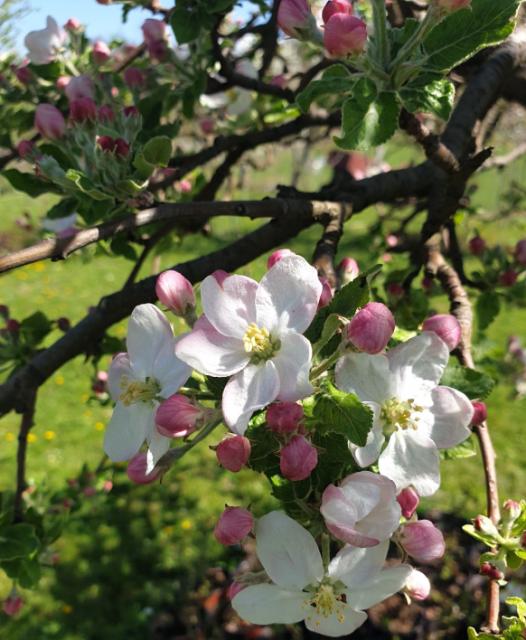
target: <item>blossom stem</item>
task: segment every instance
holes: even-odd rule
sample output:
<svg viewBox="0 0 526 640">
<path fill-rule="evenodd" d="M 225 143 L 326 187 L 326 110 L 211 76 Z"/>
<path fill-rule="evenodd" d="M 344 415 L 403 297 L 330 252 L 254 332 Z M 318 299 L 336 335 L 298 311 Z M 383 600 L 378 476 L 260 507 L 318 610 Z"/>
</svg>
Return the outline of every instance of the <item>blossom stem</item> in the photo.
<svg viewBox="0 0 526 640">
<path fill-rule="evenodd" d="M 321 533 L 322 554 L 323 564 L 326 572 L 330 563 L 330 536 L 326 533 Z"/>
<path fill-rule="evenodd" d="M 429 8 L 424 18 L 414 33 L 400 50 L 392 62 L 390 66 L 391 71 L 395 71 L 402 63 L 409 59 L 415 50 L 428 34 L 431 29 L 438 23 L 441 17 L 441 12 L 439 12 L 433 3 Z"/>
<path fill-rule="evenodd" d="M 200 442 L 207 438 L 210 433 L 223 422 L 223 418 L 221 412 L 218 411 L 215 418 L 202 428 L 195 437 L 184 445 L 180 447 L 173 448 L 166 452 L 159 461 L 157 465 L 160 468 L 165 472 L 171 467 L 173 463 L 181 458 L 189 451 L 193 448 Z"/>
<path fill-rule="evenodd" d="M 388 66 L 390 54 L 389 49 L 389 45 L 387 33 L 386 12 L 385 0 L 373 0 L 373 11 L 374 31 L 375 49 L 376 59 L 384 71 Z"/>
<path fill-rule="evenodd" d="M 312 369 L 310 376 L 310 380 L 313 381 L 319 377 L 334 364 L 335 364 L 341 355 L 338 348 L 333 354 L 323 361 L 317 366 Z"/>
</svg>

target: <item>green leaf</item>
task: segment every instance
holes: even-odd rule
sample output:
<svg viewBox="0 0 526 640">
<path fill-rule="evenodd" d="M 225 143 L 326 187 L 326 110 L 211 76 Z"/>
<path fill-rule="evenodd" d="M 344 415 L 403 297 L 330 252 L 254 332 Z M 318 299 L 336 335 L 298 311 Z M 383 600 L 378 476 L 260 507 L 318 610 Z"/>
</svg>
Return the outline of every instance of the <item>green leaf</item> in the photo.
<svg viewBox="0 0 526 640">
<path fill-rule="evenodd" d="M 447 121 L 450 115 L 453 105 L 455 94 L 455 88 L 452 82 L 445 78 L 434 79 L 426 83 L 422 83 L 422 77 L 419 81 L 408 85 L 400 90 L 399 94 L 403 104 L 406 109 L 411 112 L 430 112 L 436 115 L 443 120 Z"/>
<path fill-rule="evenodd" d="M 13 580 L 17 581 L 20 586 L 25 589 L 29 589 L 34 588 L 40 579 L 41 575 L 41 568 L 37 557 L 30 558 L 20 558 L 9 561 L 1 562 L 0 565 L 7 575 Z"/>
<path fill-rule="evenodd" d="M 1 172 L 1 175 L 6 178 L 11 185 L 17 190 L 23 192 L 32 197 L 37 197 L 45 193 L 57 193 L 58 191 L 54 185 L 30 173 L 24 173 L 14 169 L 8 169 Z"/>
<path fill-rule="evenodd" d="M 249 462 L 250 467 L 256 471 L 264 473 L 269 477 L 280 474 L 279 459 L 278 454 L 280 446 L 278 441 L 265 423 L 254 427 L 252 425 L 247 432 L 246 436 L 250 439 L 251 445 L 251 452 Z"/>
<path fill-rule="evenodd" d="M 378 95 L 375 86 L 368 80 L 362 79 L 356 83 L 353 96 L 345 101 L 342 108 L 342 136 L 334 138 L 335 142 L 343 149 L 367 150 L 382 144 L 391 138 L 397 129 L 400 109 L 396 94 L 389 92 L 383 92 Z"/>
<path fill-rule="evenodd" d="M 88 179 L 84 173 L 78 170 L 70 169 L 66 173 L 66 178 L 77 186 L 78 189 L 95 200 L 106 200 L 109 195 L 96 188 L 92 181 Z"/>
<path fill-rule="evenodd" d="M 173 11 L 170 21 L 171 26 L 178 44 L 184 44 L 193 41 L 198 37 L 201 30 L 201 23 L 195 13 L 196 12 L 191 12 L 185 7 L 179 7 L 179 4 Z"/>
<path fill-rule="evenodd" d="M 39 541 L 35 534 L 34 527 L 28 524 L 20 523 L 21 524 L 10 525 L 0 530 L 0 561 L 7 561 L 30 556 L 38 550 L 39 546 Z"/>
<path fill-rule="evenodd" d="M 440 382 L 441 385 L 450 386 L 462 392 L 472 399 L 481 398 L 486 398 L 491 392 L 495 385 L 495 381 L 488 375 L 479 371 L 458 365 L 448 365 Z"/>
<path fill-rule="evenodd" d="M 56 81 L 63 71 L 61 62 L 57 60 L 43 65 L 30 64 L 29 67 L 33 72 L 41 78 L 50 81 Z"/>
<path fill-rule="evenodd" d="M 471 437 L 466 440 L 460 444 L 454 447 L 440 451 L 440 455 L 442 459 L 446 460 L 450 460 L 463 459 L 473 457 L 477 455 L 477 453 L 474 444 L 473 440 Z"/>
<path fill-rule="evenodd" d="M 51 219 L 57 219 L 69 216 L 71 214 L 76 211 L 77 207 L 77 202 L 76 198 L 64 198 L 57 203 L 48 210 L 46 214 L 46 218 Z"/>
<path fill-rule="evenodd" d="M 346 393 L 336 389 L 333 385 L 329 385 L 326 393 L 319 398 L 314 407 L 313 418 L 320 426 L 320 432 L 336 432 L 345 435 L 348 440 L 359 446 L 364 446 L 373 422 L 373 413 L 367 406 L 363 404 L 355 394 Z"/>
<path fill-rule="evenodd" d="M 326 318 L 320 338 L 313 347 L 313 355 L 315 356 L 320 353 L 323 348 L 331 339 L 335 335 L 337 331 L 345 325 L 344 318 L 338 314 L 331 314 Z"/>
<path fill-rule="evenodd" d="M 324 73 L 322 79 L 312 81 L 297 97 L 296 101 L 298 105 L 303 112 L 307 112 L 312 102 L 318 101 L 322 96 L 329 96 L 333 99 L 336 95 L 341 98 L 346 94 L 352 92 L 358 80 L 353 78 L 347 68 L 339 64 L 331 67 Z"/>
<path fill-rule="evenodd" d="M 472 56 L 481 49 L 501 42 L 511 34 L 514 28 L 514 18 L 520 4 L 520 0 L 473 0 L 471 8 L 453 12 L 432 30 L 424 41 L 424 48 L 428 56 L 425 67 L 437 71 L 447 71 Z"/>
<path fill-rule="evenodd" d="M 477 322 L 479 331 L 483 331 L 487 329 L 499 314 L 500 310 L 500 300 L 498 295 L 494 292 L 487 291 L 480 294 L 476 302 L 476 310 Z"/>
<path fill-rule="evenodd" d="M 142 152 L 144 158 L 147 162 L 155 167 L 167 167 L 171 156 L 172 148 L 171 140 L 165 136 L 156 136 L 148 141 L 143 147 Z"/>
<path fill-rule="evenodd" d="M 38 345 L 48 334 L 52 328 L 51 322 L 43 312 L 37 311 L 30 316 L 24 319 L 21 323 L 20 330 L 20 334 L 24 341 L 32 346 Z"/>
<path fill-rule="evenodd" d="M 118 236 L 113 239 L 110 244 L 110 248 L 115 255 L 121 256 L 133 261 L 137 259 L 137 254 L 135 249 L 132 244 L 122 237 Z"/>
<path fill-rule="evenodd" d="M 513 570 L 516 570 L 520 568 L 523 562 L 523 560 L 518 553 L 510 550 L 506 554 L 506 563 L 509 568 Z"/>
<path fill-rule="evenodd" d="M 467 524 L 462 527 L 463 531 L 472 537 L 490 547 L 495 547 L 495 541 L 494 537 L 488 534 L 485 534 L 476 530 L 474 526 L 470 524 Z"/>
</svg>

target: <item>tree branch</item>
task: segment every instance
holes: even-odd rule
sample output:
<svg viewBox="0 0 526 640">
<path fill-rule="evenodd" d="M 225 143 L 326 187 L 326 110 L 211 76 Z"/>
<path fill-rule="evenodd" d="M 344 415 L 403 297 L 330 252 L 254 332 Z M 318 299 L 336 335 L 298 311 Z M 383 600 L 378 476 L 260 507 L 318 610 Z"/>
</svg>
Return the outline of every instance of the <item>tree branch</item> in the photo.
<svg viewBox="0 0 526 640">
<path fill-rule="evenodd" d="M 23 518 L 23 493 L 27 487 L 26 478 L 26 465 L 27 443 L 28 435 L 34 423 L 34 417 L 37 393 L 35 388 L 28 391 L 27 405 L 22 415 L 18 438 L 16 477 L 16 487 L 14 501 L 14 523 L 21 522 Z"/>
</svg>

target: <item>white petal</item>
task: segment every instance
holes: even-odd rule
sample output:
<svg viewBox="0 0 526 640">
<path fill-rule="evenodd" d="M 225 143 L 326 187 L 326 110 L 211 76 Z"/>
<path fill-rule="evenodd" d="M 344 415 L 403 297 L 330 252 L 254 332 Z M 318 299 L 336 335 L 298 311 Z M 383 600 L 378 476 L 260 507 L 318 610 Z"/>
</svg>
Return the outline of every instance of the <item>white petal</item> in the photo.
<svg viewBox="0 0 526 640">
<path fill-rule="evenodd" d="M 395 396 L 392 381 L 392 375 L 389 369 L 389 363 L 385 355 L 371 355 L 363 353 L 352 353 L 341 358 L 336 365 L 335 374 L 336 387 L 349 393 L 354 393 L 363 401 L 371 401 L 381 405 L 385 401 Z"/>
<path fill-rule="evenodd" d="M 215 329 L 225 336 L 241 339 L 246 331 L 247 325 L 256 321 L 255 300 L 258 283 L 248 277 L 237 275 L 232 275 L 225 279 L 221 286 L 213 276 L 208 276 L 201 284 L 201 297 L 204 313 Z"/>
<path fill-rule="evenodd" d="M 397 431 L 391 435 L 388 445 L 379 458 L 379 472 L 394 481 L 399 491 L 412 485 L 420 496 L 428 496 L 433 494 L 438 490 L 440 483 L 439 453 L 435 444 L 428 436 L 410 429 L 405 431 Z"/>
<path fill-rule="evenodd" d="M 357 463 L 362 467 L 367 467 L 373 464 L 378 458 L 385 440 L 383 433 L 383 427 L 379 417 L 380 407 L 377 403 L 371 402 L 364 402 L 373 412 L 373 425 L 368 434 L 365 446 L 359 447 L 349 441 L 349 448 Z"/>
<path fill-rule="evenodd" d="M 154 376 L 154 363 L 160 351 L 165 348 L 170 349 L 173 342 L 173 331 L 165 315 L 154 304 L 143 304 L 138 306 L 133 310 L 128 324 L 127 347 L 131 365 L 137 377 L 143 378 Z"/>
<path fill-rule="evenodd" d="M 351 546 L 346 546 L 338 552 L 331 562 L 328 569 L 328 573 L 330 577 L 336 580 L 341 580 L 344 584 L 350 588 L 358 587 L 367 582 L 381 571 L 384 566 L 389 546 L 389 542 L 387 540 L 374 547 L 364 548 L 359 548 Z"/>
<path fill-rule="evenodd" d="M 122 376 L 132 379 L 135 377 L 129 360 L 128 354 L 123 352 L 116 355 L 111 362 L 108 372 L 108 378 L 107 383 L 108 389 L 112 398 L 116 403 L 119 399 L 122 391 L 121 385 L 120 385 Z"/>
<path fill-rule="evenodd" d="M 214 329 L 210 323 L 205 324 L 200 318 L 199 328 L 195 328 L 192 332 L 182 337 L 176 346 L 176 353 L 179 358 L 196 370 L 206 375 L 221 377 L 229 376 L 238 372 L 248 364 L 249 358 L 243 347 L 241 340 L 224 336 Z"/>
<path fill-rule="evenodd" d="M 314 608 L 305 619 L 305 624 L 308 629 L 323 636 L 332 637 L 339 637 L 350 634 L 364 623 L 367 619 L 367 615 L 362 611 L 356 611 L 347 604 L 341 603 L 338 612 L 327 617 L 318 615 Z"/>
<path fill-rule="evenodd" d="M 138 452 L 145 439 L 149 425 L 153 415 L 153 409 L 151 405 L 140 402 L 126 407 L 122 403 L 118 402 L 115 407 L 112 417 L 106 429 L 104 441 L 104 450 L 111 460 L 116 462 L 130 459 Z"/>
<path fill-rule="evenodd" d="M 278 353 L 272 360 L 277 370 L 280 382 L 278 399 L 284 401 L 295 401 L 312 394 L 313 388 L 309 381 L 310 368 L 312 355 L 311 343 L 301 334 L 291 331 L 287 331 L 281 335 L 281 347 Z"/>
<path fill-rule="evenodd" d="M 303 620 L 305 615 L 304 604 L 306 594 L 299 591 L 289 591 L 272 584 L 261 584 L 246 587 L 233 598 L 232 606 L 241 618 L 248 622 L 261 625 L 274 624 L 292 624 Z"/>
<path fill-rule="evenodd" d="M 260 518 L 256 524 L 256 548 L 258 557 L 265 570 L 273 582 L 285 589 L 300 590 L 310 584 L 318 582 L 322 579 L 324 572 L 322 560 L 317 544 L 311 534 L 294 520 L 281 511 L 273 511 Z"/>
<path fill-rule="evenodd" d="M 170 438 L 164 436 L 158 432 L 153 419 L 152 420 L 149 426 L 149 433 L 147 436 L 148 445 L 147 456 L 147 462 L 146 475 L 152 472 L 155 466 L 162 456 L 167 452 L 170 447 Z"/>
<path fill-rule="evenodd" d="M 175 393 L 186 381 L 191 373 L 191 368 L 176 356 L 175 350 L 177 344 L 182 338 L 172 340 L 171 345 L 160 351 L 154 363 L 154 375 L 161 385 L 161 397 L 166 398 Z"/>
<path fill-rule="evenodd" d="M 449 349 L 442 339 L 432 332 L 425 332 L 388 351 L 387 355 L 391 372 L 395 375 L 398 387 L 392 395 L 403 399 L 412 398 L 419 400 L 418 391 L 422 386 L 426 390 L 431 390 L 440 381 L 449 358 Z"/>
<path fill-rule="evenodd" d="M 401 509 L 399 504 L 396 499 L 396 486 L 393 481 L 384 476 L 365 471 L 351 475 L 349 479 L 354 480 L 354 484 L 357 490 L 360 491 L 360 483 L 363 487 L 363 491 L 370 491 L 369 487 L 371 482 L 375 482 L 380 490 L 380 495 L 377 506 L 356 525 L 356 530 L 368 536 L 382 540 L 389 538 L 399 526 L 401 514 Z"/>
<path fill-rule="evenodd" d="M 231 378 L 225 387 L 222 398 L 222 408 L 225 422 L 230 429 L 238 434 L 243 435 L 253 412 L 268 405 L 277 397 L 279 390 L 279 378 L 275 367 L 271 360 L 258 365 L 250 364 Z"/>
<path fill-rule="evenodd" d="M 296 255 L 281 258 L 265 275 L 261 281 L 256 294 L 257 321 L 260 326 L 264 326 L 270 331 L 283 331 L 287 329 L 292 329 L 302 333 L 307 329 L 315 315 L 322 288 L 316 270 L 301 257 Z"/>
<path fill-rule="evenodd" d="M 471 433 L 470 425 L 473 414 L 473 407 L 469 399 L 462 393 L 455 389 L 443 386 L 436 386 L 432 392 L 432 405 L 423 417 L 423 423 L 428 422 L 428 429 L 424 430 L 424 423 L 419 430 L 426 433 L 435 443 L 439 449 L 453 447 L 464 441 Z"/>
<path fill-rule="evenodd" d="M 354 589 L 350 589 L 347 593 L 347 601 L 353 608 L 360 609 L 366 609 L 384 600 L 388 597 L 401 590 L 404 586 L 406 581 L 412 570 L 412 568 L 408 565 L 403 564 L 398 566 L 385 569 L 368 581 L 361 585 L 357 585 Z"/>
</svg>

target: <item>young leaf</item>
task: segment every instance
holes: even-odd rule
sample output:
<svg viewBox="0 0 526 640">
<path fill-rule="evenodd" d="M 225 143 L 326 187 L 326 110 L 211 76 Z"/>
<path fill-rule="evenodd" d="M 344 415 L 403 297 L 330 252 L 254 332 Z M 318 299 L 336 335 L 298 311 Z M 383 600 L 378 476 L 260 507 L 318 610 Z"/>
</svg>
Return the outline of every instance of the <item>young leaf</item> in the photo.
<svg viewBox="0 0 526 640">
<path fill-rule="evenodd" d="M 171 156 L 172 148 L 171 142 L 169 138 L 165 136 L 156 136 L 148 141 L 143 147 L 142 151 L 145 161 L 156 167 L 165 167 L 167 166 Z"/>
<path fill-rule="evenodd" d="M 6 178 L 11 185 L 17 190 L 23 192 L 32 197 L 36 197 L 45 193 L 59 193 L 58 189 L 51 183 L 43 180 L 31 173 L 24 173 L 14 169 L 8 169 L 1 172 L 1 175 Z"/>
<path fill-rule="evenodd" d="M 449 365 L 446 369 L 440 383 L 441 385 L 450 386 L 462 392 L 472 399 L 477 398 L 484 398 L 488 396 L 495 385 L 495 381 L 488 375 L 477 370 L 457 365 Z"/>
<path fill-rule="evenodd" d="M 39 546 L 39 541 L 35 534 L 33 526 L 25 523 L 21 523 L 2 528 L 0 531 L 0 561 L 6 561 L 29 556 L 36 552 Z"/>
<path fill-rule="evenodd" d="M 477 322 L 479 331 L 484 331 L 488 328 L 498 315 L 500 311 L 500 300 L 498 295 L 494 292 L 487 291 L 480 294 L 476 302 L 476 310 Z"/>
<path fill-rule="evenodd" d="M 433 79 L 423 83 L 421 77 L 417 82 L 411 83 L 400 90 L 399 94 L 403 104 L 406 109 L 411 112 L 430 112 L 436 115 L 443 120 L 447 121 L 451 112 L 455 95 L 455 89 L 453 84 L 446 78 Z"/>
</svg>

